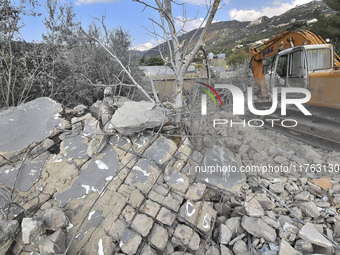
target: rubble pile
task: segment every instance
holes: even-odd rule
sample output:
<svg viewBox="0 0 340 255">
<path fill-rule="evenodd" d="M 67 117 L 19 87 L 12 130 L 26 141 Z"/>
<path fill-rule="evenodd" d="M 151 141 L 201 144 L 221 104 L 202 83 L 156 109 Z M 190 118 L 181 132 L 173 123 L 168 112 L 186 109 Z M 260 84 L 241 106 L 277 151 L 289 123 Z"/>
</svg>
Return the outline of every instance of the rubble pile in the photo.
<svg viewBox="0 0 340 255">
<path fill-rule="evenodd" d="M 340 178 L 335 174 L 322 178 L 315 172 L 300 173 L 246 174 L 240 171 L 242 166 L 264 163 L 290 165 L 324 162 L 333 163 L 340 162 L 340 154 L 313 148 L 269 131 L 246 128 L 216 128 L 217 132 L 212 137 L 208 119 L 188 123 L 188 131 L 193 135 L 200 133 L 203 137 L 189 139 L 184 136 L 180 142 L 172 139 L 166 109 L 144 102 L 131 102 L 125 99 L 115 100 L 110 89 L 105 89 L 105 99 L 90 107 L 78 106 L 73 109 L 64 109 L 57 103 L 47 98 L 42 98 L 0 113 L 0 127 L 6 127 L 0 134 L 0 253 L 29 254 L 33 252 L 44 254 L 248 254 L 256 254 L 331 254 L 337 252 L 335 243 L 340 241 L 340 217 L 336 209 L 340 207 Z M 217 165 L 232 167 L 236 172 L 208 172 Z M 229 114 L 223 111 L 216 113 L 220 119 Z M 161 127 L 159 132 L 153 132 L 151 128 Z M 145 121 L 140 126 L 135 122 Z M 149 113 L 140 113 L 143 109 Z"/>
</svg>

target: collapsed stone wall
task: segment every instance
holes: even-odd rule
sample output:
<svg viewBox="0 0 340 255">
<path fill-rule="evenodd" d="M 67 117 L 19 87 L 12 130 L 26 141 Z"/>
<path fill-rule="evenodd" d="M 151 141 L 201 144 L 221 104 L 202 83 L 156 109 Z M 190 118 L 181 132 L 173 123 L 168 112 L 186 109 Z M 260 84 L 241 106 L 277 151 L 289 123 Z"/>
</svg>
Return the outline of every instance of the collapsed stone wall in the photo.
<svg viewBox="0 0 340 255">
<path fill-rule="evenodd" d="M 295 254 L 319 252 L 330 253 L 335 252 L 334 244 L 329 239 L 337 241 L 340 235 L 337 210 L 340 205 L 340 178 L 333 174 L 321 180 L 313 173 L 284 175 L 280 174 L 247 176 L 240 172 L 211 174 L 205 171 L 197 171 L 197 165 L 232 165 L 238 169 L 243 165 L 266 163 L 279 164 L 299 164 L 305 162 L 340 162 L 340 154 L 313 148 L 269 131 L 237 128 L 219 128 L 212 134 L 208 119 L 197 118 L 187 124 L 187 130 L 179 140 L 171 139 L 179 131 L 166 121 L 170 120 L 169 111 L 146 102 L 130 102 L 126 100 L 112 100 L 109 89 L 103 102 L 98 102 L 89 109 L 80 105 L 73 109 L 64 109 L 57 103 L 45 97 L 0 113 L 1 131 L 0 204 L 2 220 L 0 226 L 5 234 L 0 237 L 1 253 L 29 254 L 33 251 L 41 253 L 72 254 L 248 254 L 251 247 L 253 254 Z M 219 111 L 209 118 L 220 118 L 231 117 L 226 111 Z"/>
</svg>

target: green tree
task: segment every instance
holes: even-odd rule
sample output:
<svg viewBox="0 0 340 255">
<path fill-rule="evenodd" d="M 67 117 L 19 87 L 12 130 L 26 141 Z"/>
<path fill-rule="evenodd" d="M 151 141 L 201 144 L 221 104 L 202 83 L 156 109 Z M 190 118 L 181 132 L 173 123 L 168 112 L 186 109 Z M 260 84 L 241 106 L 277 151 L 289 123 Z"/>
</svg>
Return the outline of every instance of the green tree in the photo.
<svg viewBox="0 0 340 255">
<path fill-rule="evenodd" d="M 249 54 L 243 47 L 241 48 L 237 48 L 232 51 L 227 58 L 227 65 L 232 65 L 230 66 L 236 67 L 239 65 L 247 63 L 249 60 Z"/>
<path fill-rule="evenodd" d="M 35 68 L 31 69 L 27 69 L 27 64 L 31 61 L 24 47 L 28 46 L 21 37 L 20 30 L 24 25 L 21 21 L 24 16 L 34 16 L 39 15 L 34 11 L 37 1 L 31 0 L 12 1 L 8 0 L 0 0 L 0 80 L 0 107 L 17 105 L 23 102 L 27 99 L 27 93 L 32 89 L 32 82 L 37 74 Z M 33 66 L 39 65 L 38 63 L 34 62 Z"/>
<path fill-rule="evenodd" d="M 336 11 L 336 13 L 329 16 L 327 16 L 321 15 L 319 11 L 315 11 L 315 15 L 318 20 L 317 22 L 313 24 L 312 28 L 325 39 L 329 38 L 335 47 L 336 52 L 340 55 L 340 1 L 338 0 L 323 0 L 328 6 L 329 7 L 335 11 Z"/>
</svg>

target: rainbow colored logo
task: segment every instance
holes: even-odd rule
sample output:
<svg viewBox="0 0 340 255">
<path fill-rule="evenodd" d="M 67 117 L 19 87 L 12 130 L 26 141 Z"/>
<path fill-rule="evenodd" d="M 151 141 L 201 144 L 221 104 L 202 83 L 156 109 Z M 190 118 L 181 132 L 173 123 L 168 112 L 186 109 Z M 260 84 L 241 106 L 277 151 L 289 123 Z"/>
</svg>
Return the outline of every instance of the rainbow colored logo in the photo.
<svg viewBox="0 0 340 255">
<path fill-rule="evenodd" d="M 202 115 L 206 115 L 207 113 L 207 99 L 206 94 L 202 94 L 202 98 L 201 103 L 202 101 L 202 108 L 201 106 L 202 111 Z M 197 82 L 200 84 L 211 90 L 217 97 L 219 101 L 221 106 L 223 105 L 222 101 L 219 95 L 215 89 L 211 86 L 207 84 L 201 82 Z M 209 90 L 202 88 L 198 88 L 200 89 L 208 94 L 213 100 L 216 106 L 217 106 L 217 103 L 214 96 L 213 95 Z"/>
</svg>

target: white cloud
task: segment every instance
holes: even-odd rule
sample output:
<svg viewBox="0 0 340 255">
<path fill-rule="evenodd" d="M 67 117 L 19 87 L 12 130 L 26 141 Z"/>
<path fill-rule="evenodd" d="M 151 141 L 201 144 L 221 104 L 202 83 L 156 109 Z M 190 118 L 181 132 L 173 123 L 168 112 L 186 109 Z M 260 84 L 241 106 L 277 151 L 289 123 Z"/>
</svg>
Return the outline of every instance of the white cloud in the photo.
<svg viewBox="0 0 340 255">
<path fill-rule="evenodd" d="M 153 48 L 154 47 L 158 45 L 158 44 L 157 40 L 153 39 L 152 38 L 149 42 L 135 46 L 135 47 L 132 48 L 135 50 L 142 51 L 146 51 Z M 163 41 L 158 42 L 161 44 Z"/>
<path fill-rule="evenodd" d="M 254 10 L 240 9 L 241 10 L 234 9 L 230 10 L 229 13 L 230 19 L 234 20 L 245 21 L 252 21 L 262 16 L 273 17 L 273 16 L 282 14 L 290 9 L 296 7 L 294 6 L 305 4 L 314 0 L 295 0 L 290 2 L 292 3 L 283 3 L 282 4 L 280 0 L 274 0 L 273 4 L 278 6 L 263 7 L 262 10 L 258 11 Z"/>
<path fill-rule="evenodd" d="M 178 31 L 182 29 L 185 32 L 189 32 L 200 27 L 204 27 L 206 23 L 203 18 L 195 19 L 188 18 L 186 21 L 182 16 L 177 16 L 179 17 L 176 17 L 175 25 L 177 30 Z"/>
<path fill-rule="evenodd" d="M 79 6 L 83 4 L 88 4 L 103 3 L 110 3 L 120 1 L 118 0 L 77 0 L 74 2 L 76 3 L 74 4 Z"/>
</svg>

